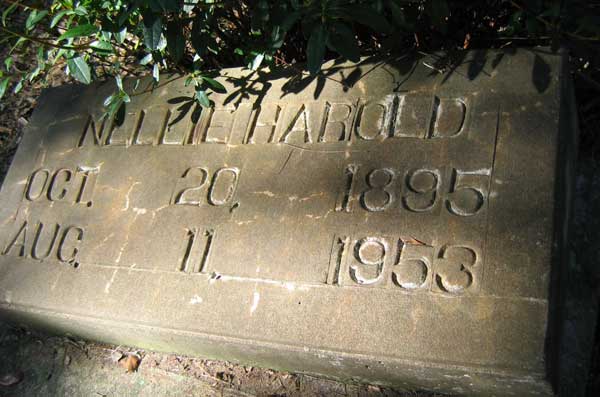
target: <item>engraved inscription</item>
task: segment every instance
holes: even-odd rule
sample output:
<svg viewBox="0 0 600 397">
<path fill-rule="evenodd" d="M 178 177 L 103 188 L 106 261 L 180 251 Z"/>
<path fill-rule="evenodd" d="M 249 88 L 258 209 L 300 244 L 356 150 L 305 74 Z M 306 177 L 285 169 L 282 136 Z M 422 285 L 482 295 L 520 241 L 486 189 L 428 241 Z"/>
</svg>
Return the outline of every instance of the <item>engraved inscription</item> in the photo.
<svg viewBox="0 0 600 397">
<path fill-rule="evenodd" d="M 336 211 L 351 212 L 352 199 L 354 186 L 356 182 L 355 179 L 356 178 L 357 166 L 352 164 L 346 167 L 344 171 L 345 181 L 345 185 L 341 197 L 339 201 L 336 205 Z"/>
<path fill-rule="evenodd" d="M 383 275 L 384 263 L 389 251 L 389 248 L 386 240 L 378 237 L 367 237 L 357 241 L 354 245 L 353 254 L 353 260 L 349 267 L 349 273 L 352 279 L 357 283 L 367 285 L 378 283 L 381 279 Z"/>
<path fill-rule="evenodd" d="M 474 248 L 461 245 L 446 244 L 439 246 L 432 245 L 410 238 L 397 238 L 382 236 L 372 236 L 356 238 L 335 236 L 326 284 L 332 285 L 361 286 L 398 289 L 408 292 L 427 291 L 455 295 L 476 291 L 478 284 L 477 278 L 481 268 L 478 251 Z"/>
<path fill-rule="evenodd" d="M 348 101 L 307 101 L 300 103 L 265 103 L 253 106 L 247 103 L 210 108 L 203 111 L 197 119 L 180 113 L 179 109 L 157 106 L 127 113 L 123 122 L 118 125 L 113 121 L 88 119 L 76 144 L 79 148 L 91 146 L 115 146 L 126 147 L 138 145 L 259 144 L 297 143 L 316 144 L 354 140 L 363 141 L 379 141 L 391 138 L 410 138 L 429 139 L 454 138 L 463 135 L 468 118 L 469 108 L 467 98 L 446 98 L 418 93 L 389 94 L 380 98 L 366 100 L 359 98 Z"/>
<path fill-rule="evenodd" d="M 329 270 L 328 270 L 326 283 L 332 285 L 340 285 L 340 271 L 343 264 L 346 260 L 346 247 L 349 242 L 349 238 L 345 236 L 339 236 L 335 235 L 333 240 L 332 251 L 331 249 L 332 254 L 330 260 Z"/>
<path fill-rule="evenodd" d="M 53 202 L 59 201 L 68 202 L 72 204 L 81 204 L 91 207 L 93 202 L 92 200 L 97 177 L 99 171 L 99 167 L 93 167 L 81 166 L 76 169 L 60 168 L 55 170 L 51 170 L 42 168 L 36 170 L 29 176 L 24 192 L 24 198 L 28 201 L 34 201 L 45 198 L 47 200 Z"/>
<path fill-rule="evenodd" d="M 187 273 L 206 273 L 207 271 L 208 263 L 215 234 L 214 229 L 201 231 L 197 228 L 190 228 L 186 230 L 186 242 L 184 254 L 180 263 L 179 271 Z"/>
<path fill-rule="evenodd" d="M 476 264 L 477 258 L 477 254 L 470 248 L 458 246 L 444 246 L 439 252 L 437 264 L 438 268 L 436 276 L 436 282 L 438 287 L 445 292 L 456 294 L 461 293 L 472 285 L 474 280 L 473 269 Z"/>
<path fill-rule="evenodd" d="M 75 267 L 79 266 L 77 259 L 79 248 L 84 236 L 84 228 L 71 225 L 66 227 L 57 223 L 52 225 L 45 224 L 38 220 L 31 230 L 27 221 L 24 221 L 10 238 L 2 251 L 2 255 L 8 255 L 31 258 L 36 260 L 55 259 L 63 263 L 68 263 Z"/>
<path fill-rule="evenodd" d="M 432 212 L 440 207 L 440 202 L 444 199 L 446 211 L 454 215 L 464 217 L 476 215 L 482 210 L 488 195 L 489 185 L 490 169 L 469 170 L 424 168 L 403 170 L 397 170 L 390 168 L 376 168 L 362 173 L 359 165 L 353 164 L 345 168 L 343 174 L 343 187 L 334 210 L 349 213 L 355 209 L 350 204 L 358 199 L 361 209 L 371 212 L 379 212 L 394 209 L 401 209 L 416 213 Z"/>
<path fill-rule="evenodd" d="M 403 203 L 405 208 L 414 212 L 425 212 L 431 210 L 436 203 L 440 183 L 439 170 L 416 169 L 407 173 L 405 180 L 406 191 L 402 198 Z"/>
<path fill-rule="evenodd" d="M 383 211 L 395 200 L 393 193 L 387 189 L 393 182 L 395 176 L 393 170 L 385 168 L 372 170 L 366 177 L 367 189 L 362 192 L 360 199 L 361 203 L 365 209 L 372 212 Z"/>
<path fill-rule="evenodd" d="M 398 258 L 393 267 L 392 275 L 392 279 L 394 283 L 405 290 L 414 291 L 428 287 L 430 280 L 431 269 L 433 260 L 434 247 L 420 243 L 414 243 L 406 242 L 401 239 L 398 242 Z"/>
<path fill-rule="evenodd" d="M 237 188 L 240 172 L 238 168 L 232 167 L 224 167 L 217 170 L 211 175 L 208 169 L 204 167 L 189 167 L 182 175 L 176 186 L 171 200 L 171 204 L 176 205 L 184 205 L 199 206 L 206 203 L 212 206 L 223 206 L 232 202 Z"/>
<path fill-rule="evenodd" d="M 449 211 L 454 214 L 462 216 L 470 216 L 476 214 L 484 204 L 488 189 L 490 170 L 486 169 L 470 171 L 463 171 L 454 169 L 452 176 L 452 183 L 446 204 Z"/>
</svg>

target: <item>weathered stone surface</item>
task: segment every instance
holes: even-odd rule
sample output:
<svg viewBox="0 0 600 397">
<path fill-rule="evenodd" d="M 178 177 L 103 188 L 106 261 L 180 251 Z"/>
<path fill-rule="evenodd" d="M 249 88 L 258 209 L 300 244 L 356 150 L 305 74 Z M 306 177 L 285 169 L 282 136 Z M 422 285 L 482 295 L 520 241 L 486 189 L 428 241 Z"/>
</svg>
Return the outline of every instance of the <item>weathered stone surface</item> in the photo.
<svg viewBox="0 0 600 397">
<path fill-rule="evenodd" d="M 568 77 L 563 77 L 562 57 L 537 50 L 513 53 L 475 52 L 453 66 L 432 58 L 384 63 L 365 62 L 359 66 L 329 64 L 326 78 L 301 78 L 292 72 L 255 73 L 229 69 L 225 94 L 211 94 L 216 107 L 199 112 L 182 78 L 164 76 L 154 91 L 142 82 L 133 95 L 121 123 L 100 120 L 101 108 L 113 85 L 65 86 L 44 93 L 2 189 L 0 216 L 0 309 L 6 318 L 93 339 L 232 360 L 347 379 L 468 394 L 551 394 L 550 380 L 553 370 L 560 260 L 566 234 L 566 209 L 573 116 Z"/>
</svg>

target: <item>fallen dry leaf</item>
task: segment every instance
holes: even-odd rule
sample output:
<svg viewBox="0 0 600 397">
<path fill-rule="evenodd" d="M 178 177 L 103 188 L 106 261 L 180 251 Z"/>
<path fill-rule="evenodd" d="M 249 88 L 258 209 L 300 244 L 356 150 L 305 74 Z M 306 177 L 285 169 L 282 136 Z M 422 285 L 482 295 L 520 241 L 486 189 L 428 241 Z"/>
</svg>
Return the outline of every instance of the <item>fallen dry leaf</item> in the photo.
<svg viewBox="0 0 600 397">
<path fill-rule="evenodd" d="M 1 377 L 0 378 L 0 386 L 11 386 L 17 384 L 22 381 L 24 376 L 23 372 L 19 371 L 10 374 L 6 374 Z"/>
<path fill-rule="evenodd" d="M 138 355 L 134 354 L 128 354 L 120 360 L 119 359 L 119 364 L 125 368 L 128 373 L 137 371 L 141 361 L 141 359 Z"/>
</svg>

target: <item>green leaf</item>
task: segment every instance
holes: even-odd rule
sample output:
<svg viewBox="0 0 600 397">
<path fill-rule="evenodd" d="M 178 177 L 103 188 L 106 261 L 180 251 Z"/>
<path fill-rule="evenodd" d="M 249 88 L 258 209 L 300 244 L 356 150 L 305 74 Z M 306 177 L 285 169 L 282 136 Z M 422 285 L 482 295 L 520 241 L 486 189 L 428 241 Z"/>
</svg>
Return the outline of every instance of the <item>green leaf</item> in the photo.
<svg viewBox="0 0 600 397">
<path fill-rule="evenodd" d="M 255 56 L 250 64 L 250 69 L 253 70 L 257 70 L 263 62 L 265 55 L 264 53 L 260 53 Z"/>
<path fill-rule="evenodd" d="M 18 3 L 14 2 L 16 3 L 13 3 L 3 11 L 2 16 L 2 25 L 5 26 L 6 26 L 6 19 L 17 7 Z"/>
<path fill-rule="evenodd" d="M 160 78 L 160 72 L 158 63 L 156 63 L 153 65 L 153 69 L 152 74 L 154 80 L 158 83 Z"/>
<path fill-rule="evenodd" d="M 41 11 L 36 10 L 32 10 L 27 19 L 25 23 L 25 29 L 28 31 L 32 29 L 36 24 L 48 14 L 48 11 L 45 10 Z"/>
<path fill-rule="evenodd" d="M 162 29 L 162 22 L 160 17 L 155 14 L 147 13 L 143 14 L 143 28 L 144 42 L 146 46 L 152 50 L 156 50 L 159 46 L 161 37 Z"/>
<path fill-rule="evenodd" d="M 139 62 L 141 66 L 142 65 L 144 66 L 151 62 L 153 59 L 153 57 L 151 53 L 147 53 Z"/>
<path fill-rule="evenodd" d="M 327 31 L 324 25 L 318 25 L 312 32 L 309 39 L 307 46 L 307 65 L 308 69 L 311 74 L 316 74 L 320 69 L 323 62 L 325 51 L 325 47 L 328 35 L 327 36 Z"/>
<path fill-rule="evenodd" d="M 4 61 L 4 63 L 6 71 L 10 71 L 10 69 L 13 63 L 13 61 L 12 57 L 8 56 Z"/>
<path fill-rule="evenodd" d="M 88 15 L 88 11 L 87 10 L 83 5 L 79 5 L 79 6 L 75 8 L 74 12 L 76 15 L 83 16 Z"/>
<path fill-rule="evenodd" d="M 115 33 L 113 34 L 117 43 L 122 44 L 124 41 L 127 33 L 127 29 L 125 26 L 124 28 L 117 32 L 113 32 Z"/>
<path fill-rule="evenodd" d="M 14 85 L 13 92 L 14 94 L 18 94 L 21 90 L 23 87 L 24 77 L 21 77 L 15 86 Z"/>
<path fill-rule="evenodd" d="M 74 12 L 70 10 L 63 10 L 59 12 L 52 18 L 50 25 L 50 28 L 54 28 L 60 21 L 65 15 L 70 15 Z"/>
<path fill-rule="evenodd" d="M 85 24 L 83 25 L 79 25 L 72 28 L 68 30 L 59 37 L 58 40 L 59 41 L 71 38 L 79 37 L 84 36 L 88 36 L 95 33 L 99 30 L 96 26 L 89 24 Z"/>
<path fill-rule="evenodd" d="M 121 125 L 124 119 L 125 113 L 125 104 L 130 102 L 130 97 L 126 92 L 120 89 L 118 91 L 106 98 L 103 104 L 105 109 L 105 112 L 102 117 L 106 117 L 110 120 L 114 120 L 117 125 Z"/>
<path fill-rule="evenodd" d="M 89 67 L 83 57 L 79 56 L 78 57 L 72 58 L 67 60 L 67 65 L 69 69 L 70 74 L 77 80 L 85 84 L 89 84 L 91 81 L 91 72 Z"/>
<path fill-rule="evenodd" d="M 29 40 L 23 37 L 20 37 L 17 41 L 11 48 L 9 52 L 10 55 L 14 50 L 18 48 L 24 43 Z"/>
<path fill-rule="evenodd" d="M 61 57 L 67 53 L 67 50 L 63 49 L 59 49 L 56 53 L 53 58 L 53 60 L 51 64 L 52 65 L 56 64 L 56 63 Z"/>
<path fill-rule="evenodd" d="M 9 77 L 4 77 L 0 82 L 0 100 L 4 95 L 5 93 L 9 83 Z"/>
<path fill-rule="evenodd" d="M 184 30 L 182 25 L 180 21 L 172 21 L 167 24 L 166 36 L 167 42 L 167 48 L 173 59 L 177 64 L 183 58 L 185 51 L 185 39 L 183 35 Z"/>
<path fill-rule="evenodd" d="M 210 107 L 211 105 L 209 98 L 205 91 L 201 89 L 197 89 L 195 95 L 196 99 L 201 106 L 206 107 Z"/>
<path fill-rule="evenodd" d="M 102 55 L 107 55 L 113 53 L 113 48 L 110 42 L 105 41 L 101 40 L 96 40 L 90 44 L 90 47 Z"/>
<path fill-rule="evenodd" d="M 120 75 L 116 75 L 115 78 L 116 84 L 119 91 L 123 91 L 123 86 L 122 79 Z"/>
<path fill-rule="evenodd" d="M 225 93 L 226 91 L 225 87 L 222 84 L 215 80 L 211 78 L 204 76 L 203 75 L 202 80 L 214 91 L 220 93 Z"/>
<path fill-rule="evenodd" d="M 348 25 L 340 23 L 333 24 L 333 30 L 329 34 L 328 45 L 334 50 L 347 59 L 353 62 L 359 62 L 360 58 L 360 52 L 354 32 Z"/>
<path fill-rule="evenodd" d="M 185 0 L 183 7 L 183 11 L 188 14 L 192 12 L 194 8 L 196 3 L 198 3 L 199 0 Z"/>
<path fill-rule="evenodd" d="M 124 102 L 122 98 L 118 95 L 115 95 L 110 97 L 111 99 L 106 107 L 108 108 L 108 111 L 107 116 L 109 120 L 111 120 L 115 119 L 115 116 L 120 109 L 124 106 Z M 118 124 L 117 120 L 114 121 Z"/>
</svg>

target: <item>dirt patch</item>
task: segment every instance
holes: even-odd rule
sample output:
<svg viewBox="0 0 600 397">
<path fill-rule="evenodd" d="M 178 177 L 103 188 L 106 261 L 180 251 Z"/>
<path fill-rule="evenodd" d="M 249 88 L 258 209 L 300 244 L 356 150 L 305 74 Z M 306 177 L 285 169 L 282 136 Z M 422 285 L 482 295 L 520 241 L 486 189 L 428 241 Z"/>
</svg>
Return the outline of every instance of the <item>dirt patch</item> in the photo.
<svg viewBox="0 0 600 397">
<path fill-rule="evenodd" d="M 439 394 L 420 392 L 403 392 L 371 385 L 347 384 L 300 374 L 294 374 L 244 366 L 221 361 L 207 360 L 176 355 L 127 349 L 123 347 L 77 341 L 63 337 L 55 337 L 14 328 L 7 328 L 0 332 L 0 356 L 4 358 L 0 363 L 0 375 L 21 377 L 20 381 L 10 386 L 0 387 L 0 395 L 21 396 L 46 395 L 100 396 L 209 396 L 317 396 L 378 397 L 388 396 L 427 397 L 442 396 Z M 141 359 L 138 367 L 133 371 L 128 371 L 122 363 L 127 355 L 135 355 Z"/>
</svg>

